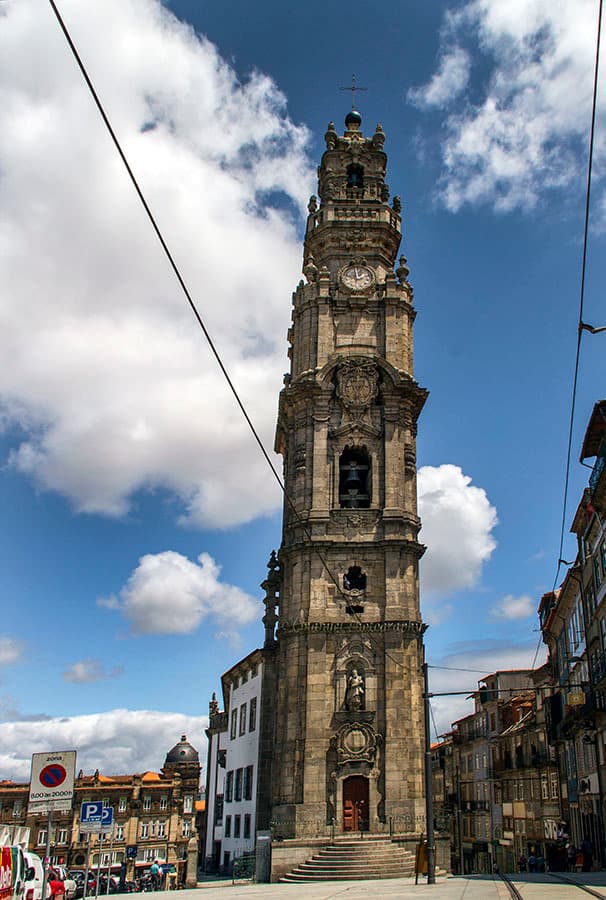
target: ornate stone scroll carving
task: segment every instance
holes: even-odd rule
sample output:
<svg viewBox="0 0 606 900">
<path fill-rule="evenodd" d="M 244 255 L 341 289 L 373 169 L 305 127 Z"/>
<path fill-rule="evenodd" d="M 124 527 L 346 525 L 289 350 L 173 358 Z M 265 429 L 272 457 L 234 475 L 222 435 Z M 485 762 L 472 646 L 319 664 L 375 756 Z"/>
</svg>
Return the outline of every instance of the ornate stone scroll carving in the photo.
<svg viewBox="0 0 606 900">
<path fill-rule="evenodd" d="M 343 725 L 332 739 L 337 752 L 337 760 L 340 765 L 349 762 L 366 762 L 373 766 L 379 744 L 380 737 L 371 726 L 362 722 L 354 722 Z"/>
<path fill-rule="evenodd" d="M 369 408 L 378 395 L 378 370 L 375 363 L 366 359 L 351 359 L 340 365 L 337 371 L 337 395 L 345 412 L 343 424 L 347 421 L 358 421 L 367 417 Z"/>
</svg>

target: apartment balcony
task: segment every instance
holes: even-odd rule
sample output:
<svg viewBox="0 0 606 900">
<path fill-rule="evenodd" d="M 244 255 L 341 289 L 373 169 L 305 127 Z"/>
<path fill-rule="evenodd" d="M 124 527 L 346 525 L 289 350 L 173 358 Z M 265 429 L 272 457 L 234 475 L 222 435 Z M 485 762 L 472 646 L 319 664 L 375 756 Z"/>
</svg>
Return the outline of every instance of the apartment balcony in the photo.
<svg viewBox="0 0 606 900">
<path fill-rule="evenodd" d="M 606 491 L 606 478 L 602 479 L 602 475 L 606 464 L 606 439 L 603 439 L 596 457 L 593 469 L 589 479 L 589 487 L 593 500 L 598 492 L 598 486 L 600 489 L 599 493 L 602 499 Z"/>
<path fill-rule="evenodd" d="M 507 772 L 547 765 L 555 763 L 555 752 L 553 748 L 547 748 L 547 749 L 528 754 L 516 755 L 514 758 L 508 757 L 496 760 L 494 764 L 494 772 L 498 775 Z"/>
<path fill-rule="evenodd" d="M 462 800 L 460 809 L 464 813 L 483 813 L 488 812 L 490 807 L 488 800 Z"/>
<path fill-rule="evenodd" d="M 592 656 L 591 677 L 591 681 L 593 688 L 597 689 L 606 687 L 606 656 L 603 652 Z"/>
<path fill-rule="evenodd" d="M 547 749 L 531 753 L 530 758 L 529 767 L 533 768 L 537 766 L 555 764 L 556 760 L 554 748 L 550 747 Z"/>
<path fill-rule="evenodd" d="M 489 811 L 489 802 L 486 800 L 476 800 L 471 802 L 471 812 L 483 813 Z"/>
<path fill-rule="evenodd" d="M 478 727 L 465 732 L 453 732 L 453 743 L 458 745 L 470 743 L 479 740 L 486 740 L 488 737 L 488 729 L 485 727 Z"/>
<path fill-rule="evenodd" d="M 570 738 L 578 731 L 583 728 L 587 727 L 587 720 L 593 718 L 597 712 L 603 709 L 603 698 L 601 693 L 594 690 L 585 690 L 585 701 L 582 705 L 568 706 L 565 707 L 565 715 L 558 729 L 559 734 L 555 737 L 560 740 Z"/>
</svg>

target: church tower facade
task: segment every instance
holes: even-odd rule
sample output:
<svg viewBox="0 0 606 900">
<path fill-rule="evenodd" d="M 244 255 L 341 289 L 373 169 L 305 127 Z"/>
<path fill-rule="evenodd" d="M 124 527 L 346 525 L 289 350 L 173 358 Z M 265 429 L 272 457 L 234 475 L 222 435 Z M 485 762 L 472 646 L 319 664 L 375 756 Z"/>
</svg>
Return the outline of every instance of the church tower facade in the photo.
<svg viewBox="0 0 606 900">
<path fill-rule="evenodd" d="M 415 443 L 417 420 L 428 393 L 413 380 L 413 295 L 404 256 L 394 270 L 401 237 L 400 198 L 390 203 L 382 127 L 369 138 L 362 133 L 360 115 L 353 110 L 347 115 L 343 136 L 330 123 L 318 175 L 318 197 L 311 197 L 304 246 L 303 280 L 295 290 L 289 339 L 291 368 L 280 396 L 275 449 L 283 456 L 286 491 L 282 543 L 271 573 L 274 585 L 266 600 L 266 647 L 275 659 L 271 737 L 266 743 L 267 807 L 275 834 L 287 838 L 365 830 L 405 832 L 421 831 L 424 827 L 422 637 L 424 629 L 419 608 L 418 562 L 424 549 L 418 540 Z"/>
</svg>

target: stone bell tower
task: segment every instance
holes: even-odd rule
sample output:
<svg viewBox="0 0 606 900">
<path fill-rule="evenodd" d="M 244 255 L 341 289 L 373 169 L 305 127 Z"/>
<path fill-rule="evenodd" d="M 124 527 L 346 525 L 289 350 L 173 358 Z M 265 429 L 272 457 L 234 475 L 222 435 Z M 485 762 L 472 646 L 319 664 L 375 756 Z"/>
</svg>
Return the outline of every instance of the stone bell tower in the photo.
<svg viewBox="0 0 606 900">
<path fill-rule="evenodd" d="M 291 369 L 280 397 L 275 449 L 283 456 L 286 490 L 295 507 L 285 502 L 282 544 L 279 553 L 279 589 L 267 593 L 266 648 L 273 646 L 275 661 L 270 803 L 274 832 L 285 838 L 326 834 L 333 823 L 337 832 L 389 829 L 406 833 L 424 829 L 423 785 L 422 624 L 419 606 L 418 563 L 424 549 L 418 540 L 415 449 L 417 421 L 427 395 L 413 378 L 413 293 L 404 256 L 393 271 L 401 236 L 400 199 L 389 200 L 382 126 L 369 139 L 361 132 L 361 116 L 353 110 L 347 116 L 342 137 L 330 123 L 318 176 L 318 198 L 311 196 L 304 246 L 303 280 L 293 294 L 292 326 L 289 332 Z M 277 608 L 277 634 L 274 642 L 275 604 Z M 272 577 L 278 576 L 275 558 Z"/>
</svg>

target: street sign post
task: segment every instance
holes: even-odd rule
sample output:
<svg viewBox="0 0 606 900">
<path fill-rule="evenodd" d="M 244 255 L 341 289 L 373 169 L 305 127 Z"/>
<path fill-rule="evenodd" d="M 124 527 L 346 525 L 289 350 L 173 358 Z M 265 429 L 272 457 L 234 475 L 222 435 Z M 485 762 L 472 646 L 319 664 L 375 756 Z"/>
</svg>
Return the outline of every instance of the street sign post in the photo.
<svg viewBox="0 0 606 900">
<path fill-rule="evenodd" d="M 51 841 L 52 811 L 71 812 L 74 789 L 76 758 L 76 750 L 33 753 L 31 764 L 30 787 L 28 802 L 28 815 L 47 814 L 47 832 L 41 896 L 46 897 Z"/>
<path fill-rule="evenodd" d="M 70 812 L 74 790 L 76 750 L 44 753 L 36 753 L 32 755 L 29 801 L 29 813 L 35 815 L 55 811 Z"/>
<path fill-rule="evenodd" d="M 104 817 L 105 821 L 102 820 L 102 825 L 107 831 L 109 825 L 109 831 L 111 832 L 106 879 L 106 895 L 110 894 L 111 871 L 113 856 L 114 831 L 113 826 L 113 813 L 114 811 L 112 807 L 106 807 L 104 810 Z"/>
</svg>

